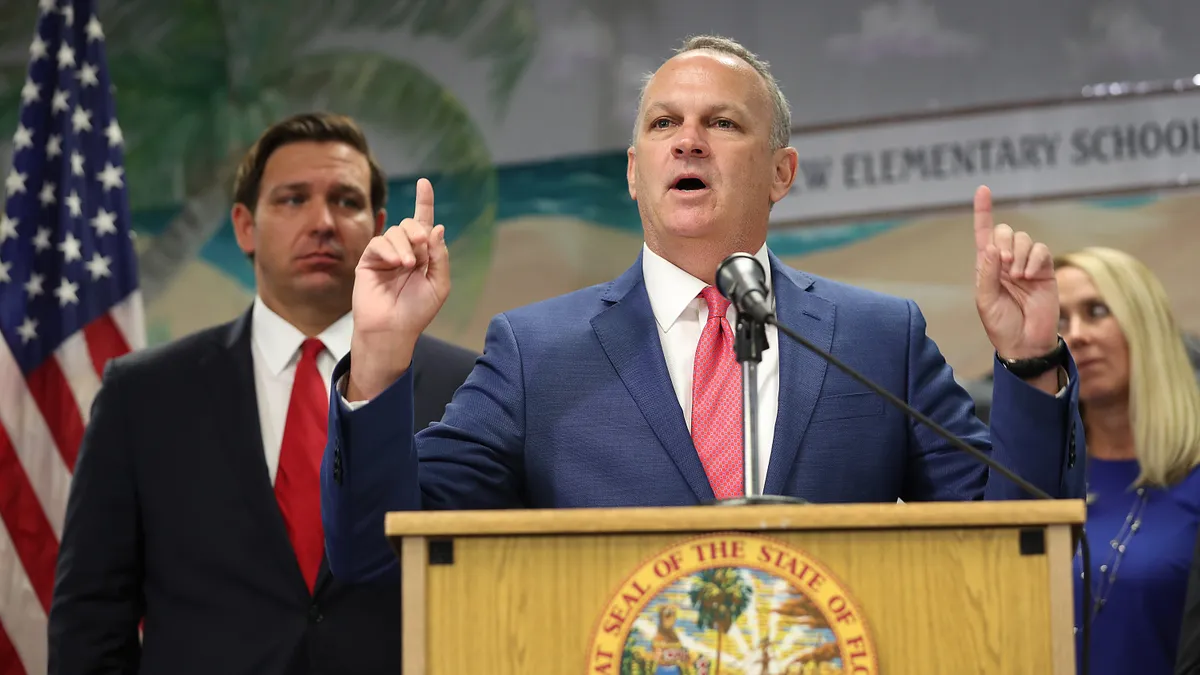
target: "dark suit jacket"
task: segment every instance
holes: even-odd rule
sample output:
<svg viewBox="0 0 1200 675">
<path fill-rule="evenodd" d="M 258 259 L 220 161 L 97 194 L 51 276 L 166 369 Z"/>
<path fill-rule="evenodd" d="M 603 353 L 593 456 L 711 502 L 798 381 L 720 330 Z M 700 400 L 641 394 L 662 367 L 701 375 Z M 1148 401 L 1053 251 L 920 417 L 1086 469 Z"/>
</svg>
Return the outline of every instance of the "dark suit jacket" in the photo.
<svg viewBox="0 0 1200 675">
<path fill-rule="evenodd" d="M 287 536 L 268 475 L 260 434 L 247 312 L 237 320 L 164 345 L 136 352 L 111 362 L 94 405 L 72 482 L 49 621 L 49 672 L 53 675 L 121 673 L 152 675 L 300 675 L 321 673 L 394 675 L 400 672 L 400 591 L 398 575 L 367 585 L 346 586 L 334 580 L 323 562 L 313 597 L 309 594 Z M 414 354 L 416 400 L 414 423 L 421 428 L 440 418 L 449 399 L 474 366 L 475 353 L 423 336 Z M 144 615 L 144 646 L 139 646 L 138 624 Z"/>
</svg>

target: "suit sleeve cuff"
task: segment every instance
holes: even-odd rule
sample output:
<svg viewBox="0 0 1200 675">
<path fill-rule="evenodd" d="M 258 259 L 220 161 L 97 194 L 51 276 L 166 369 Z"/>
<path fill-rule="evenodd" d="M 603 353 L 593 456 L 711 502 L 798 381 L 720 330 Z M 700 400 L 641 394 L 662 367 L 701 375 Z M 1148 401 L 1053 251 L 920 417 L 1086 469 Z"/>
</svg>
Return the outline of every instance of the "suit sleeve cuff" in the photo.
<svg viewBox="0 0 1200 675">
<path fill-rule="evenodd" d="M 373 438 L 382 430 L 394 430 L 397 411 L 408 409 L 411 415 L 414 380 L 412 368 L 407 369 L 404 374 L 372 399 L 360 401 L 349 401 L 345 396 L 350 368 L 350 355 L 346 355 L 335 367 L 331 379 L 334 390 L 331 394 L 331 407 L 336 399 L 337 409 L 330 408 L 331 422 L 336 422 L 343 434 L 359 439 L 371 438 L 379 442 L 390 441 L 390 438 Z M 404 428 L 399 433 L 411 433 L 411 422 Z M 385 434 L 389 436 L 393 433 L 389 431 Z"/>
<path fill-rule="evenodd" d="M 357 410 L 370 402 L 366 400 L 358 401 L 349 401 L 344 397 L 347 390 L 348 382 L 348 372 L 341 375 L 337 380 L 335 384 L 337 393 L 338 393 L 343 412 L 349 412 Z"/>
</svg>

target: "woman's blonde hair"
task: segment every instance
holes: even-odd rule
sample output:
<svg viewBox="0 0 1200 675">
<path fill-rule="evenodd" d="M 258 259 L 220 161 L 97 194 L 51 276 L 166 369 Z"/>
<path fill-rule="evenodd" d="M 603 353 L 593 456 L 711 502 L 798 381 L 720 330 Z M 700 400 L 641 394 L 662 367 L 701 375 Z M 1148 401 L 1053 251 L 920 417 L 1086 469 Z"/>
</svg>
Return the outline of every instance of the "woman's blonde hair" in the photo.
<svg viewBox="0 0 1200 675">
<path fill-rule="evenodd" d="M 1054 262 L 1055 269 L 1074 266 L 1088 275 L 1120 327 L 1128 344 L 1130 373 L 1129 406 L 1136 456 L 1141 471 L 1134 485 L 1169 486 L 1185 477 L 1200 461 L 1200 387 L 1187 355 L 1181 330 L 1174 317 L 1166 293 L 1157 277 L 1139 260 L 1124 252 L 1105 247 L 1088 247 L 1077 252 L 1057 257 Z"/>
</svg>

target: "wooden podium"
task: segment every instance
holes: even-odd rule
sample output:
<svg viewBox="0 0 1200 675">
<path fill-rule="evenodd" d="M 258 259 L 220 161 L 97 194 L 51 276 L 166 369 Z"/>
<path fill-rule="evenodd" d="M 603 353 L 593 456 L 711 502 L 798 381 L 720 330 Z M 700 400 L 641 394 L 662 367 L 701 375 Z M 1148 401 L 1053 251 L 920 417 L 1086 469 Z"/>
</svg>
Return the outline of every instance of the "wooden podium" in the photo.
<svg viewBox="0 0 1200 675">
<path fill-rule="evenodd" d="M 385 529 L 401 560 L 403 572 L 403 675 L 657 675 L 819 674 L 960 675 L 965 673 L 1062 675 L 1075 674 L 1072 562 L 1074 529 L 1085 521 L 1085 504 L 1080 500 L 1055 501 L 596 509 L 388 513 Z"/>
</svg>

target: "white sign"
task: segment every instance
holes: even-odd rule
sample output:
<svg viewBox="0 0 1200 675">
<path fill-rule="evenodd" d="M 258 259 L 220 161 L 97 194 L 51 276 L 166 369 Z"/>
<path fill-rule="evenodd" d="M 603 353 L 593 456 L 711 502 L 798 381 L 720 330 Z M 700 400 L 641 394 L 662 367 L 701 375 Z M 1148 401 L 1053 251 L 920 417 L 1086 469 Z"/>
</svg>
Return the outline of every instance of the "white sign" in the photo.
<svg viewBox="0 0 1200 675">
<path fill-rule="evenodd" d="M 1115 99 L 1083 99 L 1075 103 L 911 120 L 793 134 L 790 142 L 800 155 L 794 189 L 773 209 L 772 222 L 786 223 L 879 216 L 908 211 L 970 205 L 977 185 L 988 184 L 996 201 L 1050 197 L 1177 185 L 1200 179 L 1200 89 L 1184 92 Z"/>
</svg>

